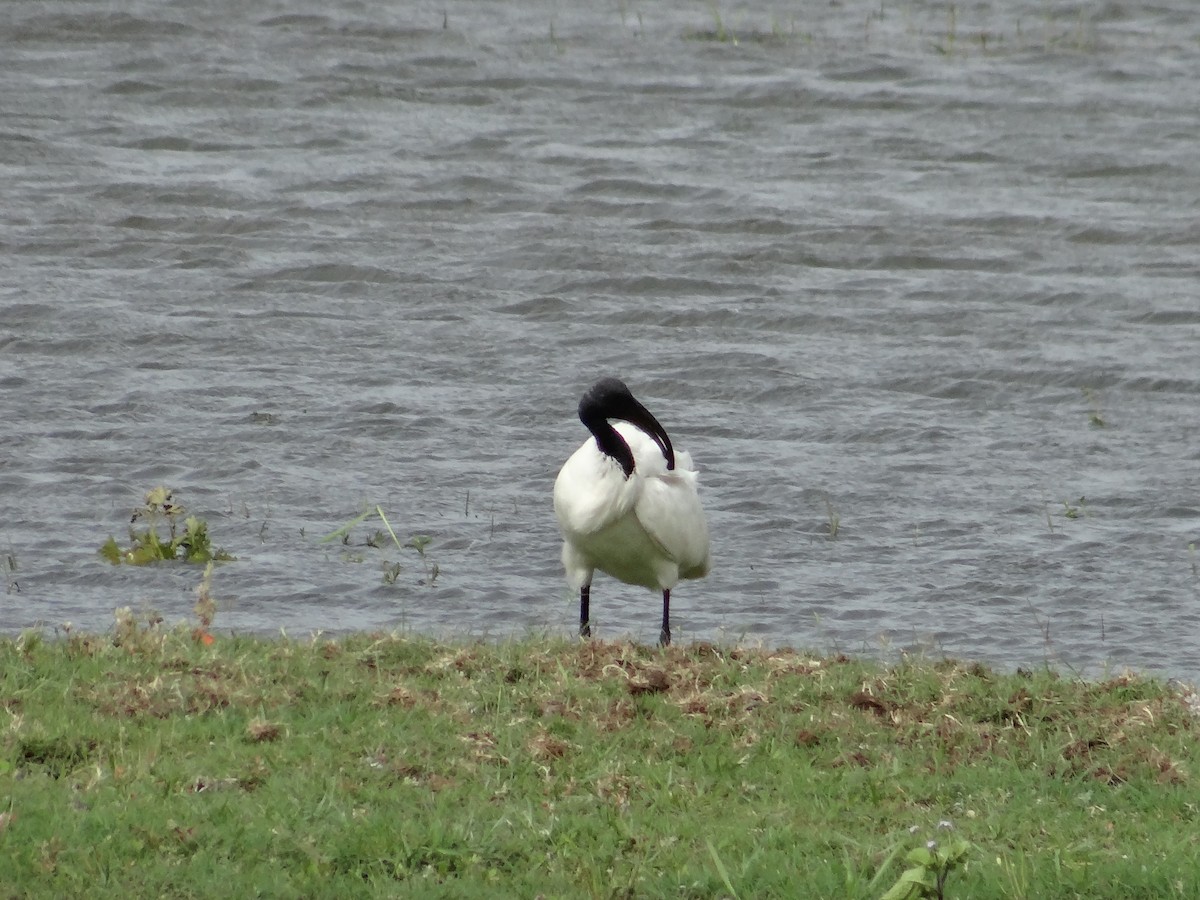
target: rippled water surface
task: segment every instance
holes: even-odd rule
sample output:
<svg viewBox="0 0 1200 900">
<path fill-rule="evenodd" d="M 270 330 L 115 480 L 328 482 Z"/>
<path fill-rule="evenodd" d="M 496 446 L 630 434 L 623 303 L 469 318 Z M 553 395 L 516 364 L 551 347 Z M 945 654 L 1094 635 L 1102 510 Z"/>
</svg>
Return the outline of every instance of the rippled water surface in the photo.
<svg viewBox="0 0 1200 900">
<path fill-rule="evenodd" d="M 842 4 L 566 3 L 109 3 L 9 2 L 0 34 L 0 547 L 6 562 L 0 628 L 109 627 L 116 606 L 189 619 L 197 569 L 110 567 L 95 551 L 110 533 L 124 540 L 131 510 L 149 487 L 166 483 L 238 560 L 217 570 L 218 628 L 261 632 L 397 628 L 449 634 L 571 633 L 578 609 L 561 576 L 550 492 L 558 466 L 585 437 L 574 406 L 598 373 L 621 374 L 699 464 L 714 537 L 715 572 L 675 591 L 675 636 L 889 653 L 910 647 L 1013 666 L 1053 660 L 1087 670 L 1126 665 L 1191 678 L 1200 675 L 1197 538 L 1200 527 L 1200 20 L 1190 0 L 1141 4 L 973 3 Z M 652 594 L 597 577 L 592 612 L 600 635 L 655 639 L 658 607 Z M 428 534 L 427 552 L 363 546 L 378 520 L 355 527 L 349 547 L 319 538 L 378 503 L 402 540 Z"/>
</svg>

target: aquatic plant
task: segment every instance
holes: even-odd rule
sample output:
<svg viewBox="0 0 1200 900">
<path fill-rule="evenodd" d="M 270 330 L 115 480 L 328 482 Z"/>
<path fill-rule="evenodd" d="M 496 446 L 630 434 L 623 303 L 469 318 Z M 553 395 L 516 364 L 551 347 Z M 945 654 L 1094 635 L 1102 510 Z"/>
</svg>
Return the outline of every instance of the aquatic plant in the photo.
<svg viewBox="0 0 1200 900">
<path fill-rule="evenodd" d="M 418 583 L 432 585 L 440 573 L 440 567 L 426 555 L 426 547 L 433 541 L 429 535 L 415 534 L 405 543 L 401 543 L 380 505 L 365 507 L 363 512 L 320 539 L 323 544 L 339 539 L 344 546 L 351 547 L 351 534 L 354 528 L 373 516 L 378 516 L 387 532 L 378 529 L 364 540 L 364 546 L 380 550 L 388 537 L 399 550 L 414 549 L 423 564 L 426 578 Z M 404 568 L 403 563 L 384 560 L 382 580 L 385 584 L 395 584 Z M 347 557 L 355 562 L 362 562 L 366 558 L 362 555 Z"/>
<path fill-rule="evenodd" d="M 840 516 L 830 500 L 826 497 L 827 519 L 828 532 L 830 540 L 836 540 L 840 530 Z"/>
<path fill-rule="evenodd" d="M 951 3 L 948 7 L 947 14 L 947 24 L 943 40 L 939 43 L 934 43 L 933 48 L 938 52 L 950 57 L 955 51 L 955 45 L 957 37 L 957 9 L 955 4 Z"/>
<path fill-rule="evenodd" d="M 1101 428 L 1106 427 L 1107 423 L 1102 414 L 1102 407 L 1095 391 L 1090 388 L 1084 388 L 1083 393 L 1089 407 L 1089 424 L 1094 427 Z"/>
<path fill-rule="evenodd" d="M 113 564 L 143 565 L 160 561 L 181 561 L 191 563 L 204 563 L 233 560 L 233 556 L 219 548 L 214 549 L 209 536 L 207 522 L 199 517 L 188 515 L 183 505 L 174 501 L 171 490 L 161 485 L 147 492 L 143 504 L 133 510 L 129 531 L 130 545 L 123 549 L 111 535 L 98 552 Z M 140 521 L 145 524 L 140 531 L 133 526 Z M 165 535 L 159 530 L 165 527 Z"/>
<path fill-rule="evenodd" d="M 20 585 L 16 578 L 16 573 L 18 569 L 18 565 L 15 553 L 9 551 L 3 565 L 6 583 L 6 594 L 20 593 Z"/>
<path fill-rule="evenodd" d="M 712 0 L 707 4 L 713 21 L 713 26 L 711 30 L 690 31 L 685 32 L 685 39 L 708 41 L 738 45 L 738 38 L 734 33 L 726 28 L 718 5 L 716 0 Z"/>
</svg>

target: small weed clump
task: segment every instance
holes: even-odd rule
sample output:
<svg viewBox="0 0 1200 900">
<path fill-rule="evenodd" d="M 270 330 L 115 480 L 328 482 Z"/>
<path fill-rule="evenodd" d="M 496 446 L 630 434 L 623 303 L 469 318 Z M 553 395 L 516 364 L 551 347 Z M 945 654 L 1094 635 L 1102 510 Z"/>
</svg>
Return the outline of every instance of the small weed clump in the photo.
<svg viewBox="0 0 1200 900">
<path fill-rule="evenodd" d="M 183 506 L 175 502 L 169 489 L 160 485 L 147 493 L 143 504 L 133 511 L 129 530 L 130 546 L 123 549 L 112 536 L 99 550 L 100 554 L 115 565 L 121 564 L 142 565 L 162 561 L 180 561 L 190 563 L 204 563 L 233 560 L 233 556 L 218 548 L 214 549 L 209 538 L 207 521 L 187 514 Z M 146 526 L 140 531 L 133 527 L 140 520 Z M 160 531 L 165 526 L 166 534 Z"/>
<path fill-rule="evenodd" d="M 354 528 L 377 515 L 386 530 L 376 530 L 364 540 L 363 545 L 372 549 L 383 549 L 389 538 L 396 548 L 402 551 L 408 549 L 415 550 L 424 568 L 425 577 L 417 582 L 422 585 L 432 586 L 440 573 L 439 565 L 427 555 L 426 549 L 433 540 L 429 535 L 415 534 L 405 543 L 400 542 L 381 506 L 366 506 L 364 511 L 321 539 L 322 544 L 338 540 L 345 547 L 351 547 L 351 536 Z M 405 568 L 404 564 L 384 559 L 381 563 L 383 584 L 395 585 Z M 346 556 L 353 562 L 362 562 L 365 557 L 359 554 Z"/>
<path fill-rule="evenodd" d="M 968 842 L 956 837 L 945 840 L 930 839 L 922 846 L 914 848 L 906 854 L 905 859 L 910 865 L 900 876 L 896 883 L 883 896 L 880 900 L 922 900 L 927 897 L 936 900 L 944 900 L 946 885 L 950 872 L 964 864 L 972 848 Z M 943 820 L 937 826 L 938 830 L 948 832 L 954 828 L 950 820 Z M 915 825 L 909 832 L 916 834 L 920 829 Z"/>
</svg>

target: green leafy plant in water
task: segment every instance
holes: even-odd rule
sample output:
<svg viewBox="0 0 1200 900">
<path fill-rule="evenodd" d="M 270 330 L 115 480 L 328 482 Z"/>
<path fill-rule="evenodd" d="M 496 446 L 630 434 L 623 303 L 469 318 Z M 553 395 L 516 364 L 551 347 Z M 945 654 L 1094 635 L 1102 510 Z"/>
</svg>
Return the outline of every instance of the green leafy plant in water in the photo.
<svg viewBox="0 0 1200 900">
<path fill-rule="evenodd" d="M 933 45 L 935 50 L 947 56 L 953 56 L 955 51 L 955 44 L 957 37 L 957 11 L 955 3 L 951 3 L 948 8 L 947 17 L 947 27 L 943 42 L 939 44 Z"/>
<path fill-rule="evenodd" d="M 431 543 L 432 538 L 427 535 L 420 534 L 411 536 L 408 545 L 416 550 L 425 568 L 427 580 L 426 583 L 432 585 L 438 576 L 440 570 L 438 564 L 432 561 L 426 556 L 425 548 Z"/>
<path fill-rule="evenodd" d="M 923 846 L 910 850 L 905 857 L 909 865 L 896 882 L 883 896 L 880 900 L 920 900 L 924 898 L 934 898 L 944 900 L 946 882 L 950 872 L 964 863 L 972 847 L 968 841 L 951 836 L 942 841 L 930 840 Z M 938 824 L 939 831 L 948 832 L 953 831 L 953 824 L 947 820 Z"/>
<path fill-rule="evenodd" d="M 1086 401 L 1089 407 L 1089 424 L 1095 428 L 1103 428 L 1107 426 L 1100 401 L 1095 391 L 1090 388 L 1084 388 L 1083 393 Z"/>
<path fill-rule="evenodd" d="M 1086 502 L 1086 497 L 1082 496 L 1075 502 L 1076 506 L 1067 501 L 1063 501 L 1064 509 L 1064 517 L 1070 519 L 1076 519 L 1087 515 Z"/>
<path fill-rule="evenodd" d="M 714 35 L 716 40 L 722 42 L 730 42 L 736 45 L 737 41 L 736 36 L 726 29 L 716 0 L 712 0 L 709 4 L 710 11 L 713 17 L 714 23 Z"/>
<path fill-rule="evenodd" d="M 360 514 L 322 538 L 322 543 L 340 540 L 343 545 L 350 546 L 350 536 L 353 529 L 373 515 L 377 515 L 387 531 L 377 530 L 365 539 L 366 546 L 373 548 L 381 548 L 388 536 L 398 549 L 412 548 L 416 551 L 425 568 L 426 579 L 420 583 L 432 585 L 440 573 L 439 565 L 427 557 L 426 548 L 432 541 L 432 537 L 422 534 L 413 535 L 407 543 L 401 543 L 380 505 L 367 508 Z M 398 562 L 393 563 L 385 561 L 383 565 L 383 584 L 396 584 L 404 565 Z M 353 557 L 353 561 L 362 562 L 363 557 Z"/>
<path fill-rule="evenodd" d="M 383 565 L 383 573 L 382 580 L 384 584 L 392 585 L 396 583 L 400 575 L 403 570 L 403 566 L 399 563 L 390 563 L 385 561 Z"/>
<path fill-rule="evenodd" d="M 830 500 L 826 498 L 828 534 L 831 540 L 836 540 L 840 530 L 840 516 Z"/>
<path fill-rule="evenodd" d="M 731 44 L 735 46 L 739 43 L 735 34 L 726 28 L 716 0 L 711 0 L 708 4 L 709 10 L 714 26 L 712 30 L 700 31 L 688 31 L 684 37 L 695 40 L 708 41 Z"/>
<path fill-rule="evenodd" d="M 205 519 L 187 515 L 184 507 L 173 500 L 172 491 L 160 485 L 147 493 L 143 505 L 133 511 L 129 530 L 130 546 L 123 549 L 111 535 L 98 552 L 115 565 L 123 563 L 137 565 L 168 560 L 198 563 L 233 560 L 233 556 L 219 548 L 213 548 Z M 146 526 L 140 531 L 133 526 L 141 520 Z M 166 531 L 165 535 L 160 531 L 164 526 Z"/>
</svg>

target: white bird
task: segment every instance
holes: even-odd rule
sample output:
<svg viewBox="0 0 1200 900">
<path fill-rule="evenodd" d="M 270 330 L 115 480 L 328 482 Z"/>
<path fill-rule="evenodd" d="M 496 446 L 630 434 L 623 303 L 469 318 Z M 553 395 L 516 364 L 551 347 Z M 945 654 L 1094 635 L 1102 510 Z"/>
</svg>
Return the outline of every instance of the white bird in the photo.
<svg viewBox="0 0 1200 900">
<path fill-rule="evenodd" d="M 626 583 L 662 591 L 663 606 L 660 645 L 669 645 L 671 638 L 669 616 L 670 591 L 680 580 L 704 577 L 711 567 L 708 529 L 697 491 L 697 473 L 687 452 L 676 452 L 666 431 L 620 380 L 610 377 L 599 380 L 581 397 L 578 416 L 592 435 L 564 464 L 554 484 L 554 508 L 563 537 L 562 559 L 568 582 L 580 592 L 580 636 L 590 637 L 589 611 L 590 587 L 596 568 Z"/>
</svg>

